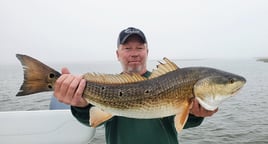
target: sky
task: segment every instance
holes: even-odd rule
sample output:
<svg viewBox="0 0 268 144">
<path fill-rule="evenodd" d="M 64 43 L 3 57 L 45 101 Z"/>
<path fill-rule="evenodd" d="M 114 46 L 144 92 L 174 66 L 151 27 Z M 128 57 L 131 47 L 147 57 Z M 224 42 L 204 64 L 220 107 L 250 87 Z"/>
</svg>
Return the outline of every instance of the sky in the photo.
<svg viewBox="0 0 268 144">
<path fill-rule="evenodd" d="M 16 53 L 26 54 L 46 62 L 79 62 L 117 60 L 115 55 L 117 39 L 118 35 L 121 30 L 131 26 L 141 29 L 145 34 L 147 38 L 149 47 L 149 59 L 161 59 L 165 57 L 172 59 L 229 58 L 233 59 L 242 58 L 268 57 L 268 0 L 167 0 L 163 1 L 147 0 L 137 0 L 133 1 L 123 0 L 0 0 L 0 64 L 15 63 L 19 63 L 15 56 Z"/>
</svg>

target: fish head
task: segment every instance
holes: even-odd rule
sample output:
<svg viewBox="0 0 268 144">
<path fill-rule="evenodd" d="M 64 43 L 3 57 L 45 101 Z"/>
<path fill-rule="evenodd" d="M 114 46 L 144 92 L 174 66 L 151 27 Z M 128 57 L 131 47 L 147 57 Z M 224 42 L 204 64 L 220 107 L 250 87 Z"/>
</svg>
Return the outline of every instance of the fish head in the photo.
<svg viewBox="0 0 268 144">
<path fill-rule="evenodd" d="M 242 88 L 246 82 L 246 78 L 237 75 L 229 74 L 220 74 L 218 75 L 208 76 L 197 81 L 194 86 L 194 94 L 200 105 L 206 109 L 212 111 L 218 108 L 219 105 L 224 101 L 230 97 L 235 95 Z"/>
</svg>

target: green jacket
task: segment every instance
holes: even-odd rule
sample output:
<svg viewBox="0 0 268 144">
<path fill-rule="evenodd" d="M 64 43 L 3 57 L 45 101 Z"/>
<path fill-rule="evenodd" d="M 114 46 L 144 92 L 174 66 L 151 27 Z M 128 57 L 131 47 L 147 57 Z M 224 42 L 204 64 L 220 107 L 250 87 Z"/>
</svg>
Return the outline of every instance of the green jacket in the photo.
<svg viewBox="0 0 268 144">
<path fill-rule="evenodd" d="M 139 119 L 129 118 L 116 116 L 104 123 L 105 127 L 105 131 L 106 141 L 107 144 L 178 144 L 177 133 L 174 124 L 174 116 L 164 117 L 166 118 L 148 119 Z M 71 109 L 72 113 L 77 120 L 86 125 L 89 126 L 89 117 L 90 119 L 89 111 L 91 104 L 86 107 L 82 108 L 72 106 Z M 196 127 L 202 123 L 203 119 L 202 117 L 196 117 L 190 114 L 186 124 L 185 124 L 184 128 Z M 148 77 L 150 74 L 150 72 L 146 72 L 143 76 Z"/>
</svg>

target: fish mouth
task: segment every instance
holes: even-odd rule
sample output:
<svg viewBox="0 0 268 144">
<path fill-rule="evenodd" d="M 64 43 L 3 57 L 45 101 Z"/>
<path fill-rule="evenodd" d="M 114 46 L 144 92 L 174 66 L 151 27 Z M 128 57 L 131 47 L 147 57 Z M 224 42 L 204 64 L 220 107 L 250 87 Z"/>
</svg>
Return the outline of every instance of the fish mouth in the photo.
<svg viewBox="0 0 268 144">
<path fill-rule="evenodd" d="M 241 86 L 240 88 L 238 88 L 231 93 L 231 96 L 233 96 L 237 94 L 242 88 Z"/>
</svg>

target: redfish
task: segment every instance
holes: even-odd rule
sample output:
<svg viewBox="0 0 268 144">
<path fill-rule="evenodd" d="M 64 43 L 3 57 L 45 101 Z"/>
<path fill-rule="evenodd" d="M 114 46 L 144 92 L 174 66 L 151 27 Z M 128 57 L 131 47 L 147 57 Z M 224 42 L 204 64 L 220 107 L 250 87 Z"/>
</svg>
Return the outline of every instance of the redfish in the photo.
<svg viewBox="0 0 268 144">
<path fill-rule="evenodd" d="M 119 116 L 142 119 L 148 119 L 165 117 L 175 115 L 174 121 L 177 131 L 181 131 L 188 117 L 192 104 L 192 99 L 196 98 L 203 107 L 208 110 L 214 110 L 226 99 L 234 95 L 243 87 L 246 82 L 244 77 L 217 69 L 206 67 L 190 67 L 180 68 L 174 63 L 166 58 L 164 58 L 164 63 L 160 62 L 156 69 L 152 71 L 151 77 L 146 78 L 134 73 L 132 74 L 105 74 L 87 73 L 82 76 L 86 81 L 86 86 L 84 90 L 83 95 L 87 102 L 95 106 L 91 110 L 91 117 L 90 122 L 91 126 L 95 127 L 114 116 Z M 35 59 L 25 55 L 17 54 L 17 56 L 24 68 L 24 81 L 17 96 L 27 95 L 45 91 L 53 91 L 55 82 L 61 75 L 60 73 Z"/>
</svg>

